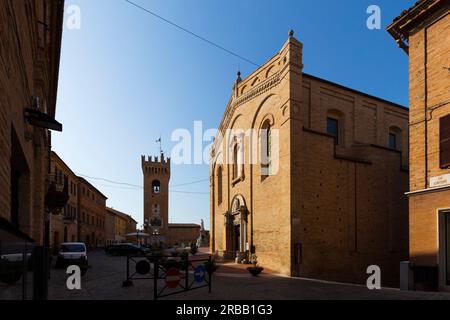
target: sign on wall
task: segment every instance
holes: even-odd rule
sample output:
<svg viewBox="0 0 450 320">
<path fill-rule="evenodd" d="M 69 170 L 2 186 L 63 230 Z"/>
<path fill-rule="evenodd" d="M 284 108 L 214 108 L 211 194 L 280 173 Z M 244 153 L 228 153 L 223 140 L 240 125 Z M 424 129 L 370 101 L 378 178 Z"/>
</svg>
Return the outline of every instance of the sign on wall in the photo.
<svg viewBox="0 0 450 320">
<path fill-rule="evenodd" d="M 446 174 L 439 176 L 430 178 L 430 188 L 432 188 L 444 186 L 450 185 L 450 174 Z"/>
</svg>

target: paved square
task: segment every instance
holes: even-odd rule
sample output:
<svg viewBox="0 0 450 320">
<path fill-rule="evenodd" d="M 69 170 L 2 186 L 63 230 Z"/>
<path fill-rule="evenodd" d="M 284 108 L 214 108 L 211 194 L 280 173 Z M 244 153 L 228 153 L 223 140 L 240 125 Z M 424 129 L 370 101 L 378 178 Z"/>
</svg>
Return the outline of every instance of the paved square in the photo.
<svg viewBox="0 0 450 320">
<path fill-rule="evenodd" d="M 290 300 L 303 299 L 444 299 L 450 299 L 450 294 L 446 293 L 426 292 L 406 292 L 395 289 L 384 289 L 377 291 L 371 291 L 363 286 L 330 283 L 326 282 L 283 277 L 265 274 L 256 278 L 240 270 L 232 272 L 230 267 L 226 266 L 218 269 L 213 278 L 212 294 L 209 294 L 207 288 L 168 297 L 162 299 L 191 300 L 254 300 L 258 299 L 267 300 L 273 300 L 286 299 Z M 58 300 L 62 299 L 101 300 L 153 300 L 153 280 L 134 281 L 133 287 L 122 288 L 122 283 L 126 277 L 126 257 L 111 257 L 106 255 L 101 251 L 94 251 L 89 254 L 90 268 L 86 275 L 82 278 L 82 290 L 69 291 L 66 286 L 67 275 L 64 270 L 58 270 L 52 269 L 52 278 L 50 282 L 49 298 Z"/>
</svg>

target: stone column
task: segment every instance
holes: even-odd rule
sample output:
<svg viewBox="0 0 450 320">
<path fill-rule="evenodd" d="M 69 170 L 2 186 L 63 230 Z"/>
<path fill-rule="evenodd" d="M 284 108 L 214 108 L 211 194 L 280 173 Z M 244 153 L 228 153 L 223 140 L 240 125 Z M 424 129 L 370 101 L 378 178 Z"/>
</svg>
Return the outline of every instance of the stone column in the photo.
<svg viewBox="0 0 450 320">
<path fill-rule="evenodd" d="M 240 233 L 241 231 L 240 238 L 240 253 L 241 259 L 245 259 L 246 258 L 247 230 L 247 208 L 243 206 L 242 206 L 239 211 L 240 211 Z"/>
<path fill-rule="evenodd" d="M 225 213 L 224 214 L 224 225 L 225 229 L 224 236 L 224 249 L 223 247 L 224 253 L 224 258 L 226 259 L 230 259 L 233 254 L 233 247 L 232 249 L 233 243 L 233 228 L 234 222 L 233 224 L 234 219 L 232 215 L 228 212 L 227 212 Z"/>
</svg>

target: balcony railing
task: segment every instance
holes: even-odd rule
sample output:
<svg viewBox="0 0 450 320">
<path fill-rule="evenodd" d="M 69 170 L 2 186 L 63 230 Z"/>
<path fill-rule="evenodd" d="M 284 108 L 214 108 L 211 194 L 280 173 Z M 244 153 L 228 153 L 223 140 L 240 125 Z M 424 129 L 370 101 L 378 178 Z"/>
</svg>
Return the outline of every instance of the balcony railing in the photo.
<svg viewBox="0 0 450 320">
<path fill-rule="evenodd" d="M 48 190 L 45 199 L 45 203 L 47 208 L 54 214 L 60 214 L 62 210 L 66 205 L 69 199 L 68 180 L 55 175 L 48 175 L 47 181 L 48 183 Z"/>
<path fill-rule="evenodd" d="M 64 221 L 68 222 L 72 222 L 76 221 L 76 217 L 73 215 L 63 215 L 63 217 Z"/>
</svg>

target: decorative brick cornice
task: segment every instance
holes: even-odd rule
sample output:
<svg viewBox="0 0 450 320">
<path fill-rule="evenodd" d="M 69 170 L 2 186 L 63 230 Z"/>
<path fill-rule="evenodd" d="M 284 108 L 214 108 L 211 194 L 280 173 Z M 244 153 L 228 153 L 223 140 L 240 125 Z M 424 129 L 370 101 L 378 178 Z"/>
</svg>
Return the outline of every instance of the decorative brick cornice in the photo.
<svg viewBox="0 0 450 320">
<path fill-rule="evenodd" d="M 253 99 L 277 86 L 280 82 L 280 75 L 281 74 L 277 73 L 267 79 L 262 83 L 253 89 L 243 95 L 239 98 L 238 98 L 234 104 L 236 106 L 242 105 L 243 104 Z"/>
<path fill-rule="evenodd" d="M 226 111 L 225 115 L 221 124 L 218 130 L 223 134 L 228 127 L 237 108 L 248 101 L 252 100 L 278 86 L 281 80 L 280 73 L 278 72 L 266 79 L 262 83 L 257 86 L 236 99 L 230 101 Z"/>
</svg>

